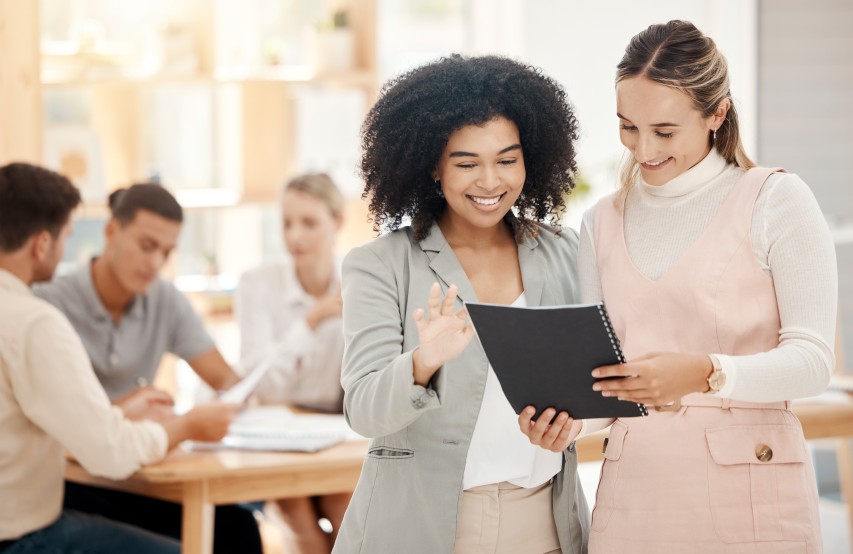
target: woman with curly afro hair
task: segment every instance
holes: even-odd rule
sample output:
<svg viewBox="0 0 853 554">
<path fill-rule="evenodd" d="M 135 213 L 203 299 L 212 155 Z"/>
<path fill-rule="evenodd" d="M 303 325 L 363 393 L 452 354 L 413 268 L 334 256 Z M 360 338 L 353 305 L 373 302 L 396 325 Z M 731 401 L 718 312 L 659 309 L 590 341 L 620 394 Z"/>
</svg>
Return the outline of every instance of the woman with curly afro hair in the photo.
<svg viewBox="0 0 853 554">
<path fill-rule="evenodd" d="M 577 120 L 561 86 L 535 68 L 499 56 L 467 57 L 453 55 L 415 69 L 389 82 L 364 123 L 362 171 L 376 228 L 391 231 L 348 254 L 343 267 L 345 353 L 342 374 L 345 414 L 354 431 L 372 439 L 357 487 L 343 521 L 334 552 L 413 553 L 523 552 L 532 554 L 585 552 L 588 513 L 577 478 L 574 448 L 554 453 L 530 444 L 500 386 L 462 306 L 463 300 L 520 306 L 558 305 L 577 301 L 576 232 L 556 226 L 557 217 L 573 184 Z M 554 429 L 562 429 L 566 417 L 555 422 Z"/>
</svg>

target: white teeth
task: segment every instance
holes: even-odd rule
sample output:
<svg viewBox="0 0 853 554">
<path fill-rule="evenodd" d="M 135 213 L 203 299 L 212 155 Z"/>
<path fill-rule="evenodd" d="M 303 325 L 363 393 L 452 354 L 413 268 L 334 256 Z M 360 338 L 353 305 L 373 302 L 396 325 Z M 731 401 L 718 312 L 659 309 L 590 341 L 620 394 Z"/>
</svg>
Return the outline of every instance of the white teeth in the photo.
<svg viewBox="0 0 853 554">
<path fill-rule="evenodd" d="M 652 166 L 656 166 L 660 165 L 668 160 L 670 158 L 668 158 L 658 162 L 644 162 L 644 165 Z"/>
<path fill-rule="evenodd" d="M 501 196 L 489 198 L 470 196 L 469 197 L 477 203 L 483 205 L 493 205 L 497 204 L 500 200 Z"/>
</svg>

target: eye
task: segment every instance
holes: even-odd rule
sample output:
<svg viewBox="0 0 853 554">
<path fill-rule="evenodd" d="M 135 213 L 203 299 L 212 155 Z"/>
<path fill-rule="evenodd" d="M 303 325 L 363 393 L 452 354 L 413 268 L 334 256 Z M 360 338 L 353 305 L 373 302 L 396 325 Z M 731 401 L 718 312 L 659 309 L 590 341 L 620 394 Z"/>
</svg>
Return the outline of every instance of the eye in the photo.
<svg viewBox="0 0 853 554">
<path fill-rule="evenodd" d="M 458 167 L 462 169 L 472 169 L 477 166 L 476 165 L 476 164 L 469 162 L 465 162 L 457 164 L 456 163 L 456 167 Z"/>
<path fill-rule="evenodd" d="M 517 163 L 517 158 L 513 158 L 509 159 L 505 159 L 499 160 L 498 164 L 505 166 L 511 166 Z"/>
<path fill-rule="evenodd" d="M 658 131 L 657 133 L 656 131 L 657 136 L 667 139 L 672 137 L 673 136 L 673 132 L 669 132 L 667 133 Z"/>
<path fill-rule="evenodd" d="M 633 126 L 625 124 L 621 124 L 619 129 L 629 132 L 634 132 L 638 129 L 634 126 Z"/>
</svg>

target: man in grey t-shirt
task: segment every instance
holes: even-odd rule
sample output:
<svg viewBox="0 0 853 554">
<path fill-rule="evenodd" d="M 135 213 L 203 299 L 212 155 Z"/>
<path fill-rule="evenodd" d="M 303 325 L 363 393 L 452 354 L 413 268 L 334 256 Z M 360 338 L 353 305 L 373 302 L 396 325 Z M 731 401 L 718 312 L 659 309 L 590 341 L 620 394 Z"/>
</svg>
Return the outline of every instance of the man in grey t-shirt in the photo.
<svg viewBox="0 0 853 554">
<path fill-rule="evenodd" d="M 111 217 L 105 228 L 105 248 L 103 254 L 79 270 L 34 289 L 35 293 L 64 312 L 81 338 L 97 375 L 113 403 L 135 395 L 143 402 L 122 402 L 127 417 L 162 420 L 173 416 L 170 398 L 164 394 L 139 394 L 140 383 L 152 381 L 164 353 L 170 352 L 185 360 L 198 375 L 215 390 L 226 390 L 240 379 L 223 358 L 187 300 L 174 286 L 157 276 L 177 243 L 183 218 L 182 208 L 167 190 L 156 184 L 138 184 L 110 195 Z M 66 482 L 65 507 L 100 514 L 161 533 L 180 537 L 181 510 L 179 505 L 128 494 Z M 236 506 L 216 507 L 214 552 L 261 552 L 260 536 L 252 512 Z"/>
</svg>

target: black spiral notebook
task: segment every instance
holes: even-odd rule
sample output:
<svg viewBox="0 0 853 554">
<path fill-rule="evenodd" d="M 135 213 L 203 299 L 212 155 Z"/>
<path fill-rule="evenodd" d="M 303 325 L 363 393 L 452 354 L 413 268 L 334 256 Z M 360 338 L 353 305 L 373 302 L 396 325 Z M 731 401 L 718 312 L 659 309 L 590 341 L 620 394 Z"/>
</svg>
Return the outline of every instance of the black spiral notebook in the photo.
<svg viewBox="0 0 853 554">
<path fill-rule="evenodd" d="M 537 416 L 548 407 L 567 412 L 577 419 L 644 416 L 649 414 L 644 405 L 603 396 L 592 388 L 594 381 L 591 372 L 596 367 L 620 363 L 625 361 L 604 304 L 522 307 L 474 303 L 466 303 L 467 309 L 486 354 L 508 400 L 518 414 L 529 404 L 537 408 Z"/>
</svg>

